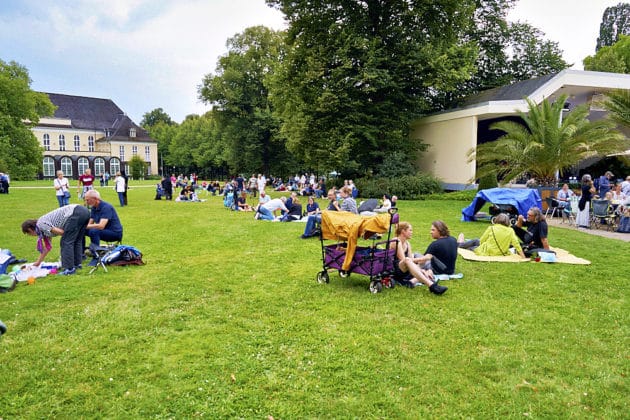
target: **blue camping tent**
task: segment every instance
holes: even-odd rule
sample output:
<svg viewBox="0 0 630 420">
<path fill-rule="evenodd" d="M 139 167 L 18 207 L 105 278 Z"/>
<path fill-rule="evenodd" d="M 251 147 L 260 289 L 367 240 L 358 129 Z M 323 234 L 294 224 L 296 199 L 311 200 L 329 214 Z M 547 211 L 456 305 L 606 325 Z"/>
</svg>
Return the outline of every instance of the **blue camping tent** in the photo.
<svg viewBox="0 0 630 420">
<path fill-rule="evenodd" d="M 542 209 L 542 201 L 537 190 L 528 188 L 522 189 L 498 188 L 494 188 L 479 191 L 469 206 L 462 210 L 462 221 L 475 221 L 475 215 L 483 206 L 487 202 L 494 204 L 509 204 L 515 206 L 518 210 L 519 214 L 525 216 L 529 208 L 536 206 Z"/>
</svg>

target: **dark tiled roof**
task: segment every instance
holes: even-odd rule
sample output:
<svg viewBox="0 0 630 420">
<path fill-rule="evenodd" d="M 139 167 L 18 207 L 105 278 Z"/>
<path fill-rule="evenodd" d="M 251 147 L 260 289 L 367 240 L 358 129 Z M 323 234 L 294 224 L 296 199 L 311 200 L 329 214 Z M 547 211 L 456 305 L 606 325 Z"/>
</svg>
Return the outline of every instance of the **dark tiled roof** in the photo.
<svg viewBox="0 0 630 420">
<path fill-rule="evenodd" d="M 133 140 L 148 141 L 153 141 L 149 137 L 147 132 L 131 120 L 112 100 L 52 93 L 46 93 L 57 109 L 54 113 L 54 117 L 59 118 L 70 119 L 73 128 L 103 131 L 109 130 L 110 136 L 116 136 L 117 139 L 122 139 L 129 140 L 129 131 L 132 127 L 136 129 L 136 138 Z"/>
<path fill-rule="evenodd" d="M 556 73 L 536 78 L 518 82 L 512 84 L 483 91 L 475 95 L 465 98 L 460 107 L 466 107 L 482 103 L 494 101 L 501 101 L 520 100 L 534 93 L 535 91 L 557 75 Z"/>
</svg>

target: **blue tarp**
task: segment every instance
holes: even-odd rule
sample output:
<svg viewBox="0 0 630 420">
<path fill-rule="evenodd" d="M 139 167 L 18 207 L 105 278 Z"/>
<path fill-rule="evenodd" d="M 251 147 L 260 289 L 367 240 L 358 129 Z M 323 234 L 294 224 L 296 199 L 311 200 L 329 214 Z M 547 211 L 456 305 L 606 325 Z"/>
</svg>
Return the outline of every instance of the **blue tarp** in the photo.
<svg viewBox="0 0 630 420">
<path fill-rule="evenodd" d="M 462 221 L 475 221 L 474 216 L 483 206 L 487 202 L 494 204 L 509 204 L 515 206 L 518 210 L 519 214 L 525 217 L 529 208 L 536 206 L 542 209 L 542 201 L 537 190 L 528 188 L 522 189 L 498 188 L 494 188 L 479 191 L 470 205 L 462 210 Z"/>
</svg>

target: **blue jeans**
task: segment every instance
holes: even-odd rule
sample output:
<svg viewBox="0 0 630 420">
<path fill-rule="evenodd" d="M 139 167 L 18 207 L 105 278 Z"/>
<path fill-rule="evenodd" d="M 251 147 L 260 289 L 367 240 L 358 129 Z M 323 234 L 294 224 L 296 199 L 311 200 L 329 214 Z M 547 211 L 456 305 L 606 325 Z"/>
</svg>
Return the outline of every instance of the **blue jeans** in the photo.
<svg viewBox="0 0 630 420">
<path fill-rule="evenodd" d="M 69 198 L 67 198 L 63 195 L 58 195 L 56 196 L 59 204 L 59 207 L 63 207 L 64 206 L 69 205 Z"/>
<path fill-rule="evenodd" d="M 124 192 L 117 192 L 118 196 L 121 207 L 125 205 L 124 200 Z"/>
<path fill-rule="evenodd" d="M 307 221 L 304 232 L 304 236 L 313 236 L 315 228 L 317 223 L 321 223 L 321 214 L 314 214 L 316 215 L 312 215 L 308 216 Z"/>
<path fill-rule="evenodd" d="M 263 220 L 274 220 L 274 216 L 272 212 L 263 206 L 259 206 L 260 219 Z"/>
</svg>

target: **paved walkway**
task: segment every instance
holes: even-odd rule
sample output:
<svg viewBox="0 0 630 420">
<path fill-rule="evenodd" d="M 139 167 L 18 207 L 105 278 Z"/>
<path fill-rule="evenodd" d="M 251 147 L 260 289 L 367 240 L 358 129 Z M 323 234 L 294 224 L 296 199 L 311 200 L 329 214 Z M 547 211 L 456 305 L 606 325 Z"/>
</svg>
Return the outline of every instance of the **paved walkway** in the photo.
<svg viewBox="0 0 630 420">
<path fill-rule="evenodd" d="M 554 217 L 553 219 L 547 218 L 547 222 L 549 226 L 571 229 L 577 230 L 584 233 L 628 242 L 630 242 L 630 233 L 620 233 L 613 231 L 606 230 L 605 228 L 595 229 L 591 229 L 577 228 L 573 225 L 568 223 L 565 218 L 565 223 L 562 223 L 562 219 L 558 217 Z"/>
</svg>

